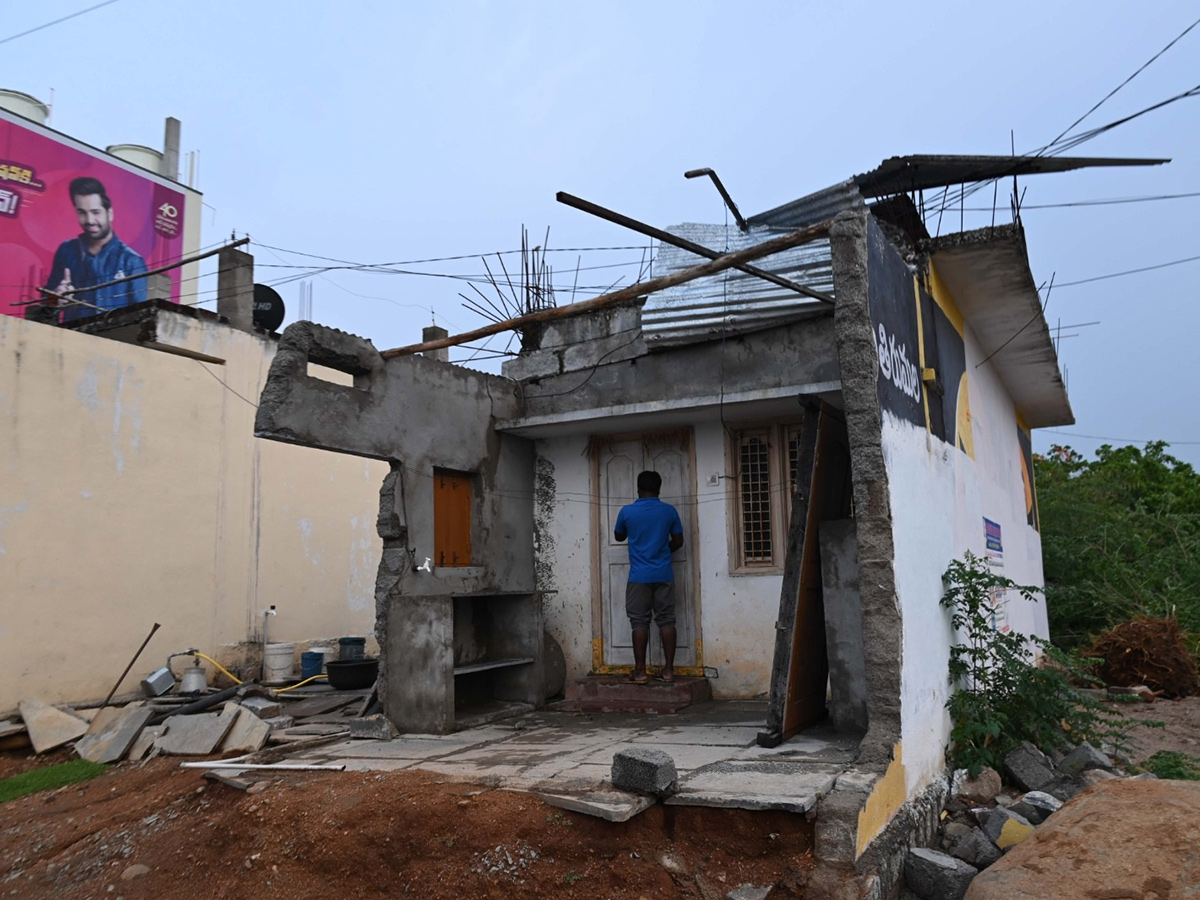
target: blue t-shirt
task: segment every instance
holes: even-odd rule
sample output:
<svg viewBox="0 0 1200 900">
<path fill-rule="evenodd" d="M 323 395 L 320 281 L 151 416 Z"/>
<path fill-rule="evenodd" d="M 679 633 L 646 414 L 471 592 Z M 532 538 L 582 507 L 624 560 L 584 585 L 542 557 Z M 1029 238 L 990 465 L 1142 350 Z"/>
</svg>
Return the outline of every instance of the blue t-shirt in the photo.
<svg viewBox="0 0 1200 900">
<path fill-rule="evenodd" d="M 638 499 L 635 503 L 625 506 L 620 510 L 614 528 L 616 536 L 627 535 L 629 552 L 630 568 L 628 580 L 633 583 L 656 583 L 673 581 L 669 540 L 671 535 L 682 535 L 682 526 L 680 518 L 674 507 L 661 501 L 656 497 Z"/>
</svg>

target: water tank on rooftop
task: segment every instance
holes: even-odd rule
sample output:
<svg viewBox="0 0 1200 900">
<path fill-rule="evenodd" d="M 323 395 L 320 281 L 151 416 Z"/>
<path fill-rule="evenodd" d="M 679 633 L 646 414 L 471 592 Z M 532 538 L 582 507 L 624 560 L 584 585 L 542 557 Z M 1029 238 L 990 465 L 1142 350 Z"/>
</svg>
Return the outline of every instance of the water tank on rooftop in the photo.
<svg viewBox="0 0 1200 900">
<path fill-rule="evenodd" d="M 143 145 L 133 144 L 118 144 L 106 147 L 106 152 L 153 172 L 161 174 L 163 170 L 163 152 Z"/>
<path fill-rule="evenodd" d="M 45 124 L 49 116 L 50 110 L 48 106 L 32 96 L 18 91 L 6 89 L 0 89 L 0 107 L 16 113 L 40 124 Z"/>
</svg>

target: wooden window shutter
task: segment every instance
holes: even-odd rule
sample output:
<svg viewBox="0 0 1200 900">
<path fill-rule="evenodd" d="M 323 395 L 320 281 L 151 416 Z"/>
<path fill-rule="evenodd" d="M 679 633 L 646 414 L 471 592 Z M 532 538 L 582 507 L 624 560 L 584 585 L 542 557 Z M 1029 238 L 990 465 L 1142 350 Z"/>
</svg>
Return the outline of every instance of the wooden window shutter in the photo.
<svg viewBox="0 0 1200 900">
<path fill-rule="evenodd" d="M 471 547 L 472 476 L 439 469 L 434 469 L 434 564 L 439 567 L 463 567 L 472 565 Z"/>
</svg>

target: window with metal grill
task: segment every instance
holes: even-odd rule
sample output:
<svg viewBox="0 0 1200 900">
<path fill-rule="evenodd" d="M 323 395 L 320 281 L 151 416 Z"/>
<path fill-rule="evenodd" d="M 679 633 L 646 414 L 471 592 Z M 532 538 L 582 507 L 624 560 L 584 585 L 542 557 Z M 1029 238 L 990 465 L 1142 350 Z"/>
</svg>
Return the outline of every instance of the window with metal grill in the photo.
<svg viewBox="0 0 1200 900">
<path fill-rule="evenodd" d="M 434 564 L 439 567 L 463 567 L 471 565 L 471 546 L 472 476 L 434 468 Z"/>
<path fill-rule="evenodd" d="M 741 541 L 741 564 L 746 566 L 774 564 L 771 483 L 770 446 L 766 433 L 742 433 L 738 441 L 738 479 Z"/>
</svg>

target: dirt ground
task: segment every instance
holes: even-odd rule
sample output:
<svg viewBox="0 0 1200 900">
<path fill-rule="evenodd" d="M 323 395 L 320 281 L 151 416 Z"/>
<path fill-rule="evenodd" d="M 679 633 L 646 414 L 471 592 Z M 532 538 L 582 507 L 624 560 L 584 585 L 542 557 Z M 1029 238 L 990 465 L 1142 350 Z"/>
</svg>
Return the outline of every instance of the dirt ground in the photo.
<svg viewBox="0 0 1200 900">
<path fill-rule="evenodd" d="M 1160 699 L 1153 703 L 1107 704 L 1110 708 L 1129 718 L 1164 722 L 1163 728 L 1137 726 L 1129 732 L 1133 744 L 1132 761 L 1136 763 L 1143 761 L 1159 750 L 1177 751 L 1200 758 L 1200 695 L 1177 700 Z"/>
<path fill-rule="evenodd" d="M 199 770 L 179 769 L 179 760 L 159 758 L 144 765 L 122 764 L 91 781 L 0 805 L 0 897 L 114 900 L 216 900 L 253 897 L 292 900 L 412 896 L 426 898 L 719 898 L 738 884 L 792 883 L 811 865 L 811 825 L 794 813 L 657 807 L 619 825 L 549 807 L 532 796 L 459 783 L 422 773 L 287 773 L 273 779 L 262 793 L 251 794 L 204 780 Z M 68 758 L 65 752 L 30 761 L 27 752 L 0 757 L 0 777 Z M 150 871 L 123 879 L 139 863 Z"/>
</svg>

